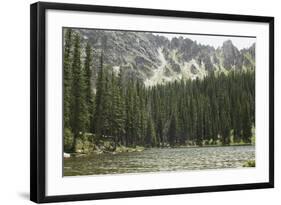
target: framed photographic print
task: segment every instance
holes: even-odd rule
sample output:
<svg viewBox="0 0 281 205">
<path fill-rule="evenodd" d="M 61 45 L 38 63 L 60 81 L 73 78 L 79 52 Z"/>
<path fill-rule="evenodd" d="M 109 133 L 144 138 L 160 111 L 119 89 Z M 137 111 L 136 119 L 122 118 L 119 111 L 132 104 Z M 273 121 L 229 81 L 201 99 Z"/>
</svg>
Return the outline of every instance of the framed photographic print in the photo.
<svg viewBox="0 0 281 205">
<path fill-rule="evenodd" d="M 38 203 L 128 197 L 266 188 L 274 188 L 274 17 L 268 17 L 164 10 L 40 2 L 31 5 L 31 187 L 31 200 Z"/>
</svg>

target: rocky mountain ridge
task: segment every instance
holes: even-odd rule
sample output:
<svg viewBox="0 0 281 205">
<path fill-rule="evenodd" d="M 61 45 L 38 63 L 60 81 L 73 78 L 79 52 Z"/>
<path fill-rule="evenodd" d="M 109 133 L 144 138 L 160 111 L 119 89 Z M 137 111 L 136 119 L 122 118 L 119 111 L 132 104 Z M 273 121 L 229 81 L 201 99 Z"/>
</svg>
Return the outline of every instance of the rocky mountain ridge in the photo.
<svg viewBox="0 0 281 205">
<path fill-rule="evenodd" d="M 98 68 L 102 49 L 104 53 L 104 64 L 108 65 L 118 72 L 121 68 L 127 78 L 139 79 L 147 86 L 152 86 L 160 83 L 164 83 L 176 80 L 203 78 L 211 72 L 227 74 L 231 70 L 255 70 L 255 44 L 246 49 L 237 49 L 230 40 L 226 40 L 221 47 L 217 48 L 210 46 L 200 44 L 188 38 L 181 37 L 175 37 L 170 40 L 167 37 L 151 33 L 145 32 L 115 31 L 101 30 L 77 29 L 75 31 L 80 33 L 85 41 L 89 42 L 93 48 L 94 52 L 94 66 Z"/>
</svg>

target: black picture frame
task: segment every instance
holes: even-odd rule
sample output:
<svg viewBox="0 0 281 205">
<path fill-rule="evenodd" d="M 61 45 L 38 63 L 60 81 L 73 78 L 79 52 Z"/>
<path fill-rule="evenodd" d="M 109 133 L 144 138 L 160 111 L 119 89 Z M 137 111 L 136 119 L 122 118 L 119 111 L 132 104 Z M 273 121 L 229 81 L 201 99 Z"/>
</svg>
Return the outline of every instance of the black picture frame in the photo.
<svg viewBox="0 0 281 205">
<path fill-rule="evenodd" d="M 274 188 L 274 17 L 237 15 L 210 13 L 164 10 L 137 8 L 132 8 L 73 4 L 55 3 L 39 2 L 31 5 L 30 10 L 30 200 L 39 203 L 84 200 L 91 200 L 117 198 L 161 195 L 180 194 L 204 192 L 211 192 L 252 189 L 269 188 Z M 176 188 L 152 190 L 146 190 L 99 193 L 80 194 L 52 196 L 46 196 L 46 159 L 45 147 L 46 145 L 46 129 L 45 125 L 46 107 L 46 82 L 45 78 L 46 70 L 45 65 L 46 61 L 45 57 L 46 17 L 46 11 L 49 9 L 71 11 L 78 11 L 127 14 L 159 16 L 188 18 L 201 19 L 227 20 L 234 21 L 260 22 L 269 24 L 269 118 L 269 182 L 230 185 L 210 186 L 183 188 Z"/>
</svg>

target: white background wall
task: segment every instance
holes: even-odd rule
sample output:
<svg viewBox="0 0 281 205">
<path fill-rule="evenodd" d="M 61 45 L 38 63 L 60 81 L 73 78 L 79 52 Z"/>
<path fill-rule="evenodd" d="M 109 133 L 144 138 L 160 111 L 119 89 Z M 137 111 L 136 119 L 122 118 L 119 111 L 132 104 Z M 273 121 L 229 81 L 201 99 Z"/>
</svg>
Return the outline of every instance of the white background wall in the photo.
<svg viewBox="0 0 281 205">
<path fill-rule="evenodd" d="M 0 204 L 31 204 L 29 197 L 29 4 L 35 1 L 12 0 L 8 1 L 1 1 L 0 12 L 0 110 Z M 170 196 L 150 197 L 123 199 L 103 200 L 97 201 L 73 202 L 67 204 L 124 204 L 194 204 L 214 204 L 218 205 L 223 204 L 231 205 L 244 204 L 280 204 L 281 184 L 281 166 L 280 162 L 281 150 L 279 147 L 281 143 L 280 137 L 281 133 L 280 125 L 281 119 L 281 112 L 280 108 L 281 100 L 281 95 L 279 91 L 281 84 L 280 58 L 277 57 L 280 55 L 281 16 L 280 7 L 277 0 L 273 1 L 247 0 L 195 0 L 191 1 L 185 0 L 174 0 L 170 1 L 158 0 L 120 0 L 116 1 L 112 0 L 95 0 L 73 1 L 69 0 L 65 1 L 61 0 L 61 2 L 93 4 L 134 7 L 140 7 L 164 9 L 209 12 L 241 14 L 254 15 L 266 15 L 275 17 L 275 96 L 275 141 L 276 189 L 242 191 L 196 194 Z"/>
</svg>

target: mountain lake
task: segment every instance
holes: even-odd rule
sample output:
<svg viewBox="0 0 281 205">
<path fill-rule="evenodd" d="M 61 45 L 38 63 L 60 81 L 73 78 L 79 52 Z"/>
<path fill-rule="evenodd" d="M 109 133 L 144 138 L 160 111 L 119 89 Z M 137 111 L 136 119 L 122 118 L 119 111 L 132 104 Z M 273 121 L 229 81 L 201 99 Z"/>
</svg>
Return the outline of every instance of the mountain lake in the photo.
<svg viewBox="0 0 281 205">
<path fill-rule="evenodd" d="M 73 157 L 64 159 L 64 176 L 92 175 L 107 174 L 137 173 L 150 172 L 158 172 L 194 170 L 216 169 L 235 168 L 242 168 L 246 161 L 251 160 L 255 160 L 255 146 L 223 146 L 221 147 L 210 147 L 166 148 L 148 148 L 141 152 L 120 153 L 116 154 L 109 153 L 99 154 L 100 155 L 94 154 L 81 157 Z"/>
</svg>

